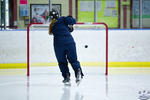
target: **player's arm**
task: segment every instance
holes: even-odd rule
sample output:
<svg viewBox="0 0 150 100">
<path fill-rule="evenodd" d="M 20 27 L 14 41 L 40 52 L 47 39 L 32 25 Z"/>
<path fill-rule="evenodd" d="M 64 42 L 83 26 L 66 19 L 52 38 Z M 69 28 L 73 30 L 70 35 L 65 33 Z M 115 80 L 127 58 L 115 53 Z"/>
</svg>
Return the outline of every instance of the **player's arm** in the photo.
<svg viewBox="0 0 150 100">
<path fill-rule="evenodd" d="M 71 16 L 67 16 L 65 19 L 65 25 L 66 23 L 68 27 L 70 32 L 72 32 L 74 30 L 73 25 L 76 24 L 76 20 Z"/>
</svg>

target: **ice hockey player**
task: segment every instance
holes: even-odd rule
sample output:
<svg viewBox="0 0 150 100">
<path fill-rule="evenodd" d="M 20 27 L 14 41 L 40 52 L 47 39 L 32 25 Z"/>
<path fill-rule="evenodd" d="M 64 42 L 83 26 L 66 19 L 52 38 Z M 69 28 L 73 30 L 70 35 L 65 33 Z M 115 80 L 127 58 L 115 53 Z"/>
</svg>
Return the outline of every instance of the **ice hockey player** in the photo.
<svg viewBox="0 0 150 100">
<path fill-rule="evenodd" d="M 80 62 L 77 60 L 76 45 L 74 40 L 71 34 L 72 31 L 74 30 L 73 25 L 76 24 L 76 20 L 71 16 L 69 16 L 59 17 L 59 13 L 55 10 L 53 8 L 51 12 L 50 10 L 50 14 L 51 22 L 49 28 L 49 34 L 54 36 L 54 49 L 55 53 L 59 66 L 61 72 L 64 79 L 63 82 L 66 85 L 71 85 L 70 80 L 70 74 L 68 66 L 68 60 L 71 65 L 75 73 L 76 81 L 77 84 L 79 84 L 84 75 L 83 76 L 82 70 L 80 66 Z"/>
</svg>

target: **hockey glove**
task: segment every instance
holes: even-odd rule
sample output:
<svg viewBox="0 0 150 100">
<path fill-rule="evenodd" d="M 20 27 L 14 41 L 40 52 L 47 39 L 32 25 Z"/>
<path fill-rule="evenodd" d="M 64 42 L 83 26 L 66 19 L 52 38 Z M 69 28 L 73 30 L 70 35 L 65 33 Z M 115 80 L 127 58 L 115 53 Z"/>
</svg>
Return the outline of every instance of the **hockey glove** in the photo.
<svg viewBox="0 0 150 100">
<path fill-rule="evenodd" d="M 73 29 L 73 25 L 68 25 L 69 31 L 69 32 L 73 32 L 74 28 Z"/>
</svg>

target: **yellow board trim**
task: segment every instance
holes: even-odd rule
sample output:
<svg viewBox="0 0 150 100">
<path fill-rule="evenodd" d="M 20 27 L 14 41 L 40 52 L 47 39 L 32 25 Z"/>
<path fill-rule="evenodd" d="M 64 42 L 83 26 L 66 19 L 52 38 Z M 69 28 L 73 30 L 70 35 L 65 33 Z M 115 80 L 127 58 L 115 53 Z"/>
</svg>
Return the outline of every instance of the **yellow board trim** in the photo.
<svg viewBox="0 0 150 100">
<path fill-rule="evenodd" d="M 18 68 L 22 69 L 23 68 L 27 68 L 27 64 L 25 63 L 1 63 L 0 65 L 0 69 L 13 69 Z"/>
<path fill-rule="evenodd" d="M 150 62 L 109 62 L 108 65 L 110 67 L 150 67 Z M 0 65 L 0 69 L 8 69 L 23 68 L 27 68 L 27 64 L 25 63 L 1 63 Z M 90 67 L 94 66 L 92 67 L 98 66 L 96 67 L 104 66 L 106 65 L 102 62 L 81 62 L 81 66 L 89 66 L 87 67 L 92 66 Z M 55 63 L 31 63 L 30 67 L 31 66 L 33 67 L 44 66 L 58 66 L 58 63 L 54 62 Z"/>
<path fill-rule="evenodd" d="M 109 64 L 109 67 L 150 67 L 150 62 L 109 62 L 108 66 Z"/>
</svg>

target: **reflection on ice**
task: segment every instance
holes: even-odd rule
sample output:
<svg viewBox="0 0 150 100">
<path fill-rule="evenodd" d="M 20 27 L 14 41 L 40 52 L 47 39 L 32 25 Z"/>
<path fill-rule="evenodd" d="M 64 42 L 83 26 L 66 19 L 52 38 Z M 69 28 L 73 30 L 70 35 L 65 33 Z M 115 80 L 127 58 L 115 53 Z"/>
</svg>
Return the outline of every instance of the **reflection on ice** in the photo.
<svg viewBox="0 0 150 100">
<path fill-rule="evenodd" d="M 60 100 L 70 100 L 70 86 L 64 86 L 62 96 Z"/>
<path fill-rule="evenodd" d="M 123 75 L 118 74 L 114 74 L 106 76 L 105 75 L 100 73 L 99 68 L 91 67 L 85 67 L 87 68 L 83 69 L 85 72 L 85 76 L 79 86 L 77 86 L 75 82 L 75 79 L 72 75 L 71 80 L 71 86 L 65 86 L 62 82 L 62 78 L 60 74 L 57 69 L 53 68 L 43 69 L 44 73 L 40 74 L 41 69 L 37 74 L 32 73 L 30 77 L 25 76 L 21 75 L 16 75 L 10 76 L 12 75 L 7 76 L 3 75 L 4 76 L 0 76 L 0 99 L 3 100 L 138 100 L 142 98 L 146 98 L 149 96 L 150 86 L 150 74 L 142 74 L 144 75 L 139 74 L 135 75 L 135 73 L 133 74 L 121 74 Z"/>
<path fill-rule="evenodd" d="M 75 89 L 74 87 L 71 87 L 71 86 L 64 86 L 62 90 L 63 90 L 63 92 L 60 100 L 83 100 L 84 97 L 83 95 L 79 89 Z M 78 88 L 77 86 L 76 88 Z M 71 96 L 72 96 L 72 97 Z M 74 97 L 74 98 L 73 97 Z M 73 99 L 72 99 L 73 98 Z"/>
</svg>

